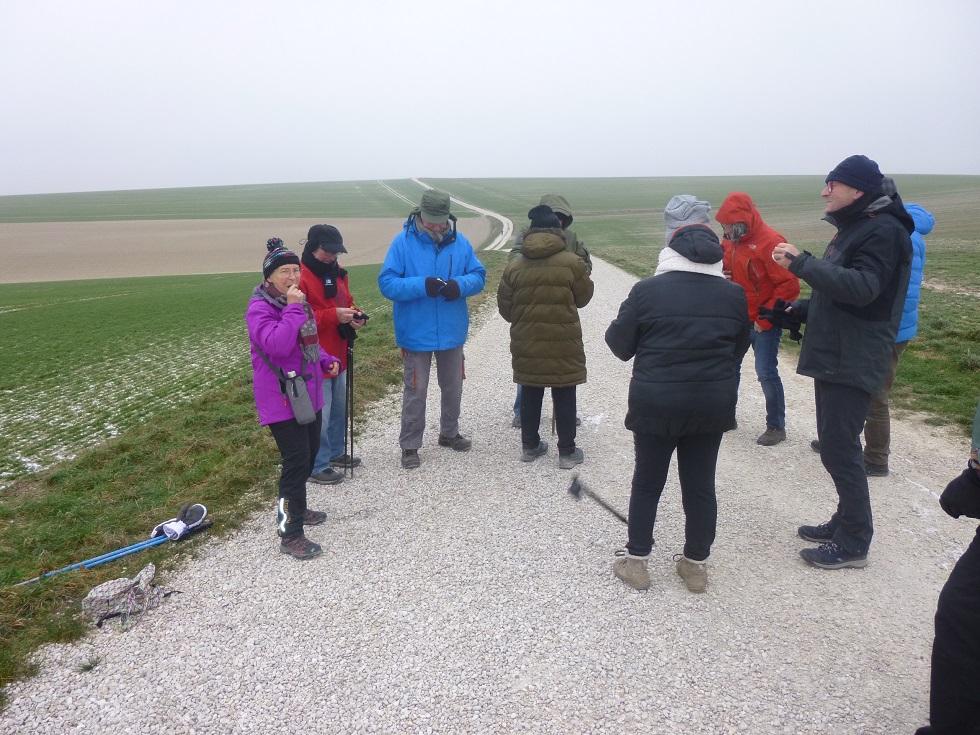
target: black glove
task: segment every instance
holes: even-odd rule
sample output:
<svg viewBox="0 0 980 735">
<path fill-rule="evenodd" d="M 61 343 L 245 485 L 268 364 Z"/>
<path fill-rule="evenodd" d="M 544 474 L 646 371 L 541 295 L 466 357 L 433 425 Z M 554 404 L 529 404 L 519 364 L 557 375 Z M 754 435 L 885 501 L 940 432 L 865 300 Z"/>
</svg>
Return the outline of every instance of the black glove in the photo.
<svg viewBox="0 0 980 735">
<path fill-rule="evenodd" d="M 798 342 L 802 339 L 800 327 L 805 320 L 805 310 L 796 307 L 798 302 L 791 303 L 781 299 L 776 299 L 771 309 L 760 306 L 758 312 L 759 318 L 768 321 L 776 328 L 784 328 L 788 330 L 790 338 Z"/>
<path fill-rule="evenodd" d="M 437 277 L 427 277 L 425 280 L 425 286 L 426 292 L 429 297 L 435 297 L 439 295 L 441 290 L 447 285 L 443 280 Z"/>
<path fill-rule="evenodd" d="M 955 518 L 965 515 L 972 518 L 980 519 L 980 474 L 969 465 L 958 477 L 950 482 L 942 493 L 939 501 L 942 508 L 946 513 Z"/>
<path fill-rule="evenodd" d="M 460 289 L 457 281 L 451 278 L 443 287 L 440 292 L 441 294 L 446 300 L 451 301 L 460 297 Z"/>
</svg>

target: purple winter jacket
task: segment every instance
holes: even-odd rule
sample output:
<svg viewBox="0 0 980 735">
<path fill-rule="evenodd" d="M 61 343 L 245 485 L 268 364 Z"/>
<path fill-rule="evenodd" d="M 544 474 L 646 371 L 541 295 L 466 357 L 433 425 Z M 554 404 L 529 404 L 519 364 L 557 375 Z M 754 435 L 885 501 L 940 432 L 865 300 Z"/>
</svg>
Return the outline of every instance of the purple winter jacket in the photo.
<svg viewBox="0 0 980 735">
<path fill-rule="evenodd" d="M 270 369 L 256 351 L 256 345 L 260 346 L 272 363 L 287 372 L 291 370 L 301 372 L 302 352 L 299 340 L 299 330 L 307 318 L 302 304 L 291 304 L 280 310 L 262 299 L 252 299 L 249 303 L 245 316 L 250 342 L 250 348 L 253 371 L 253 391 L 260 425 L 266 425 L 292 419 L 293 413 L 287 397 L 281 391 L 278 378 Z M 320 347 L 320 362 L 306 366 L 307 374 L 312 374 L 312 379 L 305 382 L 315 410 L 320 411 L 323 406 L 323 376 L 337 358 L 326 353 Z"/>
</svg>

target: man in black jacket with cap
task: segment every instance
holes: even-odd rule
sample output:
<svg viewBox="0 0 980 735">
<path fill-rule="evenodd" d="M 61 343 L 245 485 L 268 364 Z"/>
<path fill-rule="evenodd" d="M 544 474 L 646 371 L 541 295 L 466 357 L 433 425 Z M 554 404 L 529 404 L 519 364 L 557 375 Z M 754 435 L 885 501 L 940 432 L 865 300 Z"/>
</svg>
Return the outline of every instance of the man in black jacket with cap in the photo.
<svg viewBox="0 0 980 735">
<path fill-rule="evenodd" d="M 839 499 L 837 510 L 828 522 L 814 526 L 801 526 L 797 532 L 804 539 L 821 545 L 799 552 L 806 562 L 824 569 L 865 566 L 873 533 L 872 512 L 860 438 L 872 395 L 882 387 L 889 369 L 891 351 L 899 324 L 910 272 L 914 224 L 898 197 L 884 194 L 882 174 L 876 162 L 861 154 L 848 157 L 828 174 L 821 195 L 826 203 L 824 218 L 838 229 L 821 260 L 785 242 L 774 247 L 773 260 L 813 287 L 812 298 L 795 303 L 774 317 L 807 322 L 797 371 L 814 379 L 817 428 L 821 459 L 835 485 Z"/>
</svg>

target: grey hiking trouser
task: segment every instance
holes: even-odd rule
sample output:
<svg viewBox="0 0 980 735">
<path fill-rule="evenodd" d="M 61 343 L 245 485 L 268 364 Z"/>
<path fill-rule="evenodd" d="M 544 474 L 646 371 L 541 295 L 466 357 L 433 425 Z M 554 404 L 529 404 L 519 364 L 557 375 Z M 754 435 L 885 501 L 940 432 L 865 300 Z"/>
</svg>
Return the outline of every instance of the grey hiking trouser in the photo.
<svg viewBox="0 0 980 735">
<path fill-rule="evenodd" d="M 402 350 L 404 373 L 403 400 L 399 442 L 402 449 L 420 449 L 425 426 L 426 400 L 432 357 L 436 355 L 437 377 L 441 395 L 440 435 L 454 438 L 459 432 L 459 420 L 463 381 L 465 377 L 463 346 L 449 350 L 422 352 Z"/>
</svg>

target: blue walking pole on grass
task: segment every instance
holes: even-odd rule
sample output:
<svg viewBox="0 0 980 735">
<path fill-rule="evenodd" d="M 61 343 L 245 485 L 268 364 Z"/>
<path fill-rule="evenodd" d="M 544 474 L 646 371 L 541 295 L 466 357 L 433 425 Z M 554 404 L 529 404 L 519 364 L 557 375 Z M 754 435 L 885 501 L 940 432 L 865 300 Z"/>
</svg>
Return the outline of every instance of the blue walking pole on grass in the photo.
<svg viewBox="0 0 980 735">
<path fill-rule="evenodd" d="M 51 571 L 13 585 L 15 587 L 24 586 L 64 573 L 83 568 L 91 569 L 100 565 L 162 544 L 168 541 L 180 539 L 184 536 L 210 527 L 212 523 L 210 519 L 206 520 L 207 508 L 200 504 L 187 504 L 182 507 L 177 517 L 160 524 L 153 529 L 151 537 L 119 549 Z"/>
<path fill-rule="evenodd" d="M 147 539 L 113 551 L 107 552 L 93 558 L 74 563 L 58 569 L 50 571 L 36 577 L 18 583 L 12 586 L 23 586 L 67 572 L 82 568 L 87 569 L 129 554 L 138 552 L 169 540 L 165 536 Z"/>
</svg>

